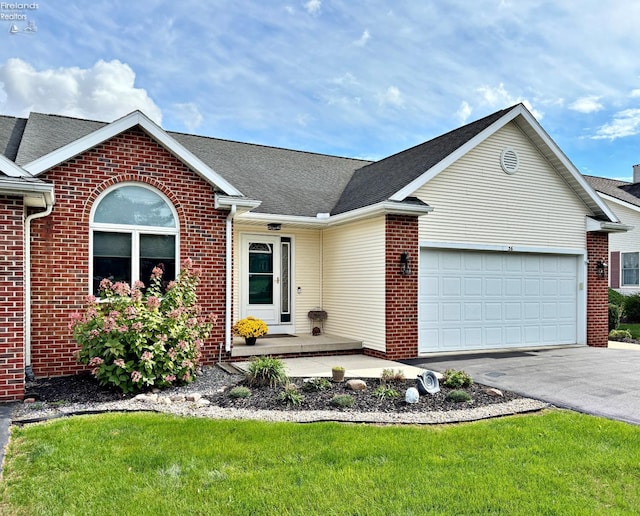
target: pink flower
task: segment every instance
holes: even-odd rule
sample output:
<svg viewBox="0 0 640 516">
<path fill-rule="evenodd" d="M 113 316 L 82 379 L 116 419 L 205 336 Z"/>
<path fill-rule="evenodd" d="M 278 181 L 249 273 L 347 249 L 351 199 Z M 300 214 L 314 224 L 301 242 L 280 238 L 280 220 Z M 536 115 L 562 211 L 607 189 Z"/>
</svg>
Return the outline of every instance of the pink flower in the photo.
<svg viewBox="0 0 640 516">
<path fill-rule="evenodd" d="M 104 361 L 101 357 L 94 357 L 90 360 L 89 365 L 91 367 L 96 367 L 101 365 Z"/>
<path fill-rule="evenodd" d="M 129 286 L 128 283 L 124 282 L 116 282 L 113 286 L 112 288 L 115 293 L 120 296 L 127 296 L 129 295 L 131 291 Z"/>
<path fill-rule="evenodd" d="M 126 325 L 120 325 L 122 326 L 118 327 L 118 331 L 121 333 L 126 333 L 130 330 L 129 329 Z"/>
<path fill-rule="evenodd" d="M 162 264 L 157 265 L 159 266 L 154 267 L 151 274 L 151 278 L 154 279 L 161 278 L 164 273 L 164 265 Z"/>
<path fill-rule="evenodd" d="M 91 338 L 96 338 L 100 336 L 100 332 L 96 329 L 92 329 L 89 334 Z"/>
<path fill-rule="evenodd" d="M 173 289 L 178 284 L 174 281 L 170 281 L 167 286 L 167 291 Z"/>
<path fill-rule="evenodd" d="M 145 287 L 145 283 L 139 280 L 136 280 L 133 285 L 134 289 L 144 289 Z"/>
<path fill-rule="evenodd" d="M 110 290 L 112 285 L 112 282 L 107 278 L 105 278 L 101 280 L 100 285 L 100 291 Z"/>
<path fill-rule="evenodd" d="M 180 342 L 179 340 L 178 347 L 183 351 L 188 349 L 188 344 L 186 341 L 182 340 Z"/>
<path fill-rule="evenodd" d="M 78 313 L 74 313 L 70 315 L 70 320 L 68 325 L 69 329 L 73 329 L 75 325 L 76 325 L 83 322 L 83 318 L 82 314 Z"/>
<path fill-rule="evenodd" d="M 187 372 L 182 375 L 182 380 L 188 383 L 189 382 L 190 382 L 192 378 L 190 373 L 188 372 Z"/>
<path fill-rule="evenodd" d="M 145 351 L 141 356 L 141 360 L 146 362 L 150 362 L 153 358 L 153 354 L 149 351 Z"/>
<path fill-rule="evenodd" d="M 121 368 L 124 368 L 125 366 L 125 364 L 124 359 L 120 358 L 115 360 L 114 360 L 113 364 Z"/>
<path fill-rule="evenodd" d="M 189 258 L 188 258 L 183 261 L 182 266 L 185 269 L 189 269 L 192 267 L 193 263 L 193 261 Z"/>
<path fill-rule="evenodd" d="M 187 359 L 186 359 L 181 363 L 181 367 L 191 368 L 193 367 L 193 363 L 191 360 Z"/>
<path fill-rule="evenodd" d="M 128 306 L 125 310 L 125 314 L 128 319 L 132 319 L 136 317 L 137 315 L 137 309 L 133 306 Z"/>
<path fill-rule="evenodd" d="M 138 371 L 133 371 L 131 374 L 131 378 L 134 383 L 138 383 L 142 378 L 142 374 Z"/>
<path fill-rule="evenodd" d="M 174 382 L 176 380 L 176 376 L 174 375 L 167 375 L 163 377 L 163 378 L 165 382 L 170 383 Z"/>
<path fill-rule="evenodd" d="M 137 332 L 138 332 L 142 331 L 143 327 L 143 323 L 141 322 L 136 322 L 132 324 L 131 329 Z"/>
<path fill-rule="evenodd" d="M 167 353 L 171 360 L 175 360 L 177 356 L 177 351 L 172 346 Z"/>
<path fill-rule="evenodd" d="M 95 304 L 97 300 L 97 298 L 93 295 L 87 295 L 85 298 L 85 302 L 88 304 Z"/>
<path fill-rule="evenodd" d="M 132 301 L 137 302 L 141 301 L 143 296 L 142 292 L 139 290 L 133 290 L 131 294 L 131 297 Z"/>
<path fill-rule="evenodd" d="M 160 299 L 155 296 L 150 296 L 147 300 L 147 305 L 150 310 L 154 310 L 159 308 L 161 303 L 160 304 Z"/>
</svg>

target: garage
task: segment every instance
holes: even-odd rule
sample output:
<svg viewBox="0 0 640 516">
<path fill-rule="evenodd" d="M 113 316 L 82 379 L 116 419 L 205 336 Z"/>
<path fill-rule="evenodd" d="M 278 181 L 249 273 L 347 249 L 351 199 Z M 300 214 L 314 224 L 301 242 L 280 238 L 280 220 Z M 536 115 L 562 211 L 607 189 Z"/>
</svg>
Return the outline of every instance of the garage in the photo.
<svg viewBox="0 0 640 516">
<path fill-rule="evenodd" d="M 549 346 L 580 343 L 582 285 L 578 268 L 584 259 L 583 255 L 483 251 L 422 248 L 420 254 L 419 279 L 419 353 Z"/>
</svg>

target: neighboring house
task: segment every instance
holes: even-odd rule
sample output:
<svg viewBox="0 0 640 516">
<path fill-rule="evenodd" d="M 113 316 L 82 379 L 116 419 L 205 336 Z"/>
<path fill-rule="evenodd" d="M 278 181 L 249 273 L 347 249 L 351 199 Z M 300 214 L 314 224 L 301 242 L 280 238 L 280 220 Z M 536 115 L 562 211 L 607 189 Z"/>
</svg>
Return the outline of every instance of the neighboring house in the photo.
<svg viewBox="0 0 640 516">
<path fill-rule="evenodd" d="M 606 203 L 598 196 L 524 106 L 516 105 L 375 163 L 164 131 L 137 111 L 110 124 L 35 113 L 24 119 L 0 116 L 0 207 L 4 227 L 0 231 L 0 327 L 12 329 L 0 336 L 0 400 L 21 398 L 25 370 L 39 376 L 71 374 L 82 370 L 73 356 L 77 348 L 68 329 L 69 316 L 82 308 L 85 295 L 95 292 L 101 277 L 144 281 L 153 265 L 162 261 L 172 277 L 184 258 L 190 257 L 203 272 L 199 300 L 206 312 L 219 317 L 212 335 L 203 349 L 204 363 L 233 359 L 232 322 L 249 314 L 266 320 L 272 333 L 310 334 L 309 311 L 319 308 L 329 314 L 322 327 L 326 333 L 360 341 L 364 353 L 394 360 L 444 352 L 551 346 L 569 344 L 607 346 L 607 280 L 596 275 L 595 262 L 608 255 L 608 233 L 627 230 Z"/>
<path fill-rule="evenodd" d="M 624 224 L 630 226 L 631 230 L 625 233 L 611 235 L 609 245 L 608 269 L 609 283 L 610 287 L 624 294 L 628 294 L 640 292 L 640 238 L 638 234 L 640 230 L 640 165 L 633 165 L 633 182 L 590 176 L 585 176 L 586 180 L 616 214 Z"/>
</svg>

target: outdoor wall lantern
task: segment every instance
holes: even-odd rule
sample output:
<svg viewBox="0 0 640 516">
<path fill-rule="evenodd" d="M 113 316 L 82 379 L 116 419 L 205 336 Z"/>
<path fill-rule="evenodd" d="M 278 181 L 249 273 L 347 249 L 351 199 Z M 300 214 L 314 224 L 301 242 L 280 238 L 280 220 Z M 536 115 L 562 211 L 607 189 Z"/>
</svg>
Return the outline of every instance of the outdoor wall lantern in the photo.
<svg viewBox="0 0 640 516">
<path fill-rule="evenodd" d="M 409 275 L 410 273 L 410 268 L 409 264 L 410 260 L 409 253 L 407 252 L 403 252 L 400 256 L 401 274 L 404 275 Z"/>
<path fill-rule="evenodd" d="M 600 260 L 598 260 L 595 265 L 595 270 L 596 276 L 600 278 L 604 278 L 605 276 L 606 269 L 607 265 L 604 261 Z"/>
<path fill-rule="evenodd" d="M 281 229 L 281 224 L 277 223 L 270 223 L 267 225 L 267 229 L 270 231 L 280 231 Z"/>
</svg>

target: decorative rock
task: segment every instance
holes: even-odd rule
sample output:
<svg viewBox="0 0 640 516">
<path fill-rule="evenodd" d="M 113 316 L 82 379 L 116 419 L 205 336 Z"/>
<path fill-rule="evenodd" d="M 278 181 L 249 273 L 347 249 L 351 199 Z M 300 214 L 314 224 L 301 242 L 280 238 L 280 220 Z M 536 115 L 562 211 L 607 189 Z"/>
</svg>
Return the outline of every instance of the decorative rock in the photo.
<svg viewBox="0 0 640 516">
<path fill-rule="evenodd" d="M 198 402 L 201 398 L 202 397 L 200 393 L 191 393 L 193 394 L 188 394 L 186 397 L 186 401 L 193 402 Z"/>
<path fill-rule="evenodd" d="M 355 391 L 363 391 L 367 389 L 367 386 L 365 381 L 357 379 L 352 379 L 348 381 L 347 381 L 346 385 L 348 389 Z"/>
<path fill-rule="evenodd" d="M 205 407 L 210 405 L 212 403 L 208 400 L 203 398 L 197 401 L 197 406 L 200 407 Z"/>
<path fill-rule="evenodd" d="M 484 390 L 488 395 L 496 397 L 504 397 L 504 394 L 499 389 L 493 388 L 488 388 Z"/>
<path fill-rule="evenodd" d="M 184 395 L 172 395 L 174 396 L 170 396 L 170 400 L 173 402 L 184 402 L 186 399 Z"/>
<path fill-rule="evenodd" d="M 158 388 L 153 388 L 152 391 L 153 394 L 160 394 L 161 390 Z"/>
<path fill-rule="evenodd" d="M 136 395 L 132 400 L 144 403 L 153 403 L 157 401 L 158 399 L 158 395 L 156 394 L 147 394 L 144 393 Z"/>
<path fill-rule="evenodd" d="M 167 405 L 171 405 L 173 403 L 170 397 L 166 396 L 164 396 L 159 398 L 159 403 Z"/>
<path fill-rule="evenodd" d="M 416 387 L 411 387 L 409 388 L 408 388 L 405 395 L 405 399 L 406 403 L 413 404 L 417 403 L 419 400 L 419 393 Z"/>
<path fill-rule="evenodd" d="M 23 403 L 27 404 L 31 404 L 36 402 L 36 399 L 32 397 L 28 397 L 30 398 L 25 398 L 23 401 Z"/>
</svg>

